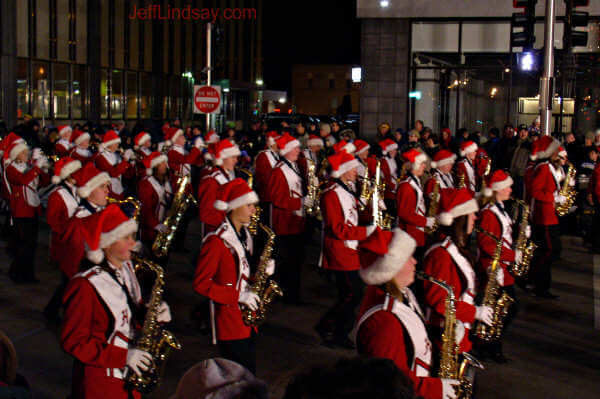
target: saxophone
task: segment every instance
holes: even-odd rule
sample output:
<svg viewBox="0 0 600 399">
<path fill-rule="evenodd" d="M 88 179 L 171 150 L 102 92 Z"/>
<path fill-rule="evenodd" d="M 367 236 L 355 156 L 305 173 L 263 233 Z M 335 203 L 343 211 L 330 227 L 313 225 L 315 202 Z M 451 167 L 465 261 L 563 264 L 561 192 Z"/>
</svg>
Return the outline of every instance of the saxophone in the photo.
<svg viewBox="0 0 600 399">
<path fill-rule="evenodd" d="M 179 224 L 187 209 L 190 204 L 198 204 L 191 194 L 185 193 L 190 180 L 190 175 L 179 176 L 177 183 L 177 190 L 173 198 L 172 204 L 163 223 L 168 228 L 163 232 L 158 232 L 152 246 L 152 251 L 154 255 L 160 258 L 166 256 Z"/>
<path fill-rule="evenodd" d="M 526 232 L 530 210 L 529 212 L 529 206 L 523 201 L 517 198 L 513 198 L 516 204 L 522 207 L 521 220 L 519 226 L 519 233 L 515 245 L 515 249 L 520 250 L 522 254 L 522 258 L 518 265 L 515 261 L 512 266 L 511 271 L 514 276 L 521 278 L 525 278 L 529 272 L 531 260 L 534 252 L 537 246 L 533 241 L 527 239 Z"/>
<path fill-rule="evenodd" d="M 459 346 L 456 340 L 456 299 L 452 287 L 443 281 L 438 280 L 427 274 L 421 271 L 415 271 L 415 277 L 419 279 L 429 281 L 443 288 L 447 293 L 445 304 L 445 319 L 444 330 L 442 334 L 442 347 L 440 357 L 440 364 L 438 372 L 438 378 L 447 378 L 456 379 L 460 382 L 456 388 L 456 397 L 460 399 L 469 399 L 472 395 L 475 373 L 475 369 L 484 369 L 483 365 L 473 356 L 468 353 L 463 353 L 459 355 Z"/>
<path fill-rule="evenodd" d="M 556 211 L 559 216 L 565 216 L 573 205 L 576 199 L 576 192 L 573 187 L 570 186 L 570 182 L 575 179 L 576 170 L 572 163 L 568 162 L 568 167 L 564 181 L 559 194 L 565 196 L 567 200 L 562 204 L 556 204 Z"/>
<path fill-rule="evenodd" d="M 372 203 L 372 212 L 373 222 L 382 229 L 387 230 L 391 230 L 392 224 L 392 217 L 388 215 L 384 214 L 383 210 L 379 209 L 379 199 L 384 190 L 385 185 L 382 183 L 380 163 L 380 160 L 377 160 L 375 175 L 375 180 L 373 186 L 373 192 L 371 197 Z"/>
<path fill-rule="evenodd" d="M 320 218 L 321 216 L 321 212 L 319 204 L 319 199 L 320 195 L 317 176 L 316 173 L 316 166 L 314 162 L 310 159 L 306 158 L 307 164 L 307 197 L 312 198 L 313 202 L 312 206 L 308 207 L 308 205 L 305 209 L 307 216 L 310 216 Z"/>
<path fill-rule="evenodd" d="M 262 212 L 262 208 L 256 204 L 255 209 L 255 213 L 251 217 L 250 222 L 247 228 L 253 236 L 257 234 L 258 225 L 260 221 L 260 219 Z M 252 190 L 253 188 L 253 175 L 251 171 L 247 169 L 243 168 L 236 168 L 236 170 L 247 177 L 247 183 Z"/>
<path fill-rule="evenodd" d="M 365 164 L 365 170 L 364 174 L 362 178 L 361 192 L 359 198 L 359 210 L 362 211 L 365 209 L 371 195 L 372 191 L 369 186 L 370 186 L 368 166 Z"/>
<path fill-rule="evenodd" d="M 262 224 L 258 225 L 267 235 L 267 241 L 260 258 L 258 267 L 254 275 L 254 282 L 250 288 L 254 292 L 259 296 L 260 300 L 259 306 L 257 310 L 253 312 L 248 308 L 244 306 L 242 309 L 242 318 L 244 323 L 249 326 L 257 326 L 263 323 L 265 319 L 268 305 L 274 300 L 276 296 L 283 296 L 283 292 L 279 286 L 274 280 L 270 280 L 266 272 L 266 268 L 272 254 L 275 237 L 274 231 Z"/>
<path fill-rule="evenodd" d="M 458 189 L 462 189 L 466 187 L 465 178 L 465 174 L 463 173 L 459 173 L 458 176 L 458 182 L 456 188 Z"/>
<path fill-rule="evenodd" d="M 181 350 L 181 345 L 173 334 L 161 327 L 157 320 L 158 315 L 157 311 L 162 301 L 162 297 L 164 285 L 164 273 L 162 268 L 157 264 L 145 259 L 132 252 L 132 261 L 134 262 L 136 272 L 143 268 L 148 269 L 155 274 L 155 278 L 143 326 L 138 337 L 135 339 L 135 348 L 148 352 L 152 356 L 153 362 L 152 366 L 140 376 L 132 372 L 129 373 L 126 379 L 126 383 L 141 393 L 149 393 L 158 385 L 162 377 L 167 359 L 172 349 Z"/>
<path fill-rule="evenodd" d="M 485 290 L 482 305 L 487 306 L 493 309 L 492 325 L 488 326 L 480 322 L 476 325 L 475 333 L 479 339 L 485 342 L 494 342 L 500 339 L 505 318 L 508 313 L 509 308 L 514 301 L 512 297 L 505 292 L 500 293 L 500 288 L 497 278 L 497 272 L 499 265 L 503 243 L 503 240 L 482 229 L 477 226 L 476 231 L 485 235 L 492 239 L 496 244 L 493 258 L 488 273 L 488 281 Z"/>
<path fill-rule="evenodd" d="M 432 192 L 430 196 L 431 198 L 427 215 L 429 217 L 436 217 L 438 209 L 440 200 L 440 195 L 439 191 L 440 185 L 434 175 L 434 187 Z M 425 229 L 426 234 L 431 235 L 436 231 L 439 226 L 436 218 L 434 225 L 430 228 Z"/>
</svg>

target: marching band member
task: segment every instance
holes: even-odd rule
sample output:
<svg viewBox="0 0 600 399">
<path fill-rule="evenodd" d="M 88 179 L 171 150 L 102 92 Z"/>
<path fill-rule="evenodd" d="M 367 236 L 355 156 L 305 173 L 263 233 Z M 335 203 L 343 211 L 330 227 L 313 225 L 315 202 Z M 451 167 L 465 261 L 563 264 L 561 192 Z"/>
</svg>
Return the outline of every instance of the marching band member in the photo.
<svg viewBox="0 0 600 399">
<path fill-rule="evenodd" d="M 138 186 L 138 197 L 141 204 L 140 222 L 141 224 L 141 239 L 147 248 L 151 248 L 156 236 L 157 232 L 162 232 L 166 230 L 166 226 L 162 223 L 166 215 L 173 195 L 173 191 L 168 176 L 168 157 L 156 151 L 145 157 L 143 162 L 146 169 L 147 176 L 141 180 Z"/>
<path fill-rule="evenodd" d="M 285 293 L 284 300 L 289 303 L 300 303 L 300 290 L 301 268 L 304 257 L 304 248 L 297 243 L 304 242 L 303 237 L 306 223 L 305 208 L 315 206 L 313 198 L 305 196 L 305 185 L 304 178 L 297 164 L 298 157 L 300 152 L 300 142 L 285 132 L 276 142 L 279 149 L 280 160 L 273 170 L 268 187 L 267 198 L 272 204 L 272 226 L 277 238 L 277 252 L 279 256 L 279 263 L 283 265 L 280 271 L 281 275 L 280 282 Z"/>
<path fill-rule="evenodd" d="M 61 158 L 65 156 L 69 155 L 72 146 L 70 138 L 71 138 L 72 130 L 71 126 L 67 125 L 64 125 L 57 128 L 60 139 L 56 142 L 54 147 L 54 151 L 57 156 Z"/>
<path fill-rule="evenodd" d="M 151 135 L 145 132 L 139 132 L 134 138 L 134 149 L 136 157 L 136 176 L 138 181 L 142 179 L 146 176 L 146 168 L 143 163 L 144 158 L 152 153 L 151 146 Z"/>
<path fill-rule="evenodd" d="M 464 176 L 464 187 L 468 189 L 471 195 L 475 196 L 476 190 L 476 172 L 473 165 L 473 162 L 476 156 L 478 147 L 476 143 L 472 141 L 464 141 L 460 147 L 460 156 L 463 158 L 456 164 L 457 173 L 457 177 Z"/>
<path fill-rule="evenodd" d="M 143 321 L 142 316 L 143 301 L 140 288 L 131 259 L 131 253 L 136 243 L 134 236 L 138 226 L 136 221 L 128 215 L 128 210 L 112 203 L 101 212 L 85 219 L 81 231 L 89 248 L 85 256 L 94 264 L 91 268 L 76 275 L 67 287 L 64 299 L 65 313 L 61 334 L 61 345 L 64 351 L 74 358 L 71 398 L 113 398 L 117 399 L 142 398 L 140 393 L 125 386 L 125 379 L 129 372 L 139 375 L 150 367 L 153 360 L 150 354 L 130 346 L 137 325 Z M 168 305 L 163 301 L 158 309 L 157 322 L 162 323 L 169 322 L 171 318 Z"/>
<path fill-rule="evenodd" d="M 425 192 L 429 198 L 436 184 L 439 185 L 439 189 L 454 188 L 454 179 L 452 173 L 451 174 L 456 159 L 456 155 L 450 151 L 442 149 L 435 154 L 431 163 L 431 167 L 433 170 L 431 178 L 425 183 Z"/>
<path fill-rule="evenodd" d="M 469 238 L 474 228 L 475 214 L 479 210 L 477 202 L 466 188 L 462 189 L 446 189 L 441 191 L 439 221 L 446 238 L 442 241 L 429 248 L 425 254 L 424 265 L 424 272 L 439 280 L 443 280 L 452 287 L 456 298 L 456 313 L 457 323 L 456 342 L 459 346 L 459 352 L 469 352 L 472 345 L 468 335 L 471 325 L 476 319 L 490 325 L 492 318 L 492 309 L 486 306 L 475 306 L 474 302 L 476 294 L 476 277 L 471 256 L 468 250 Z M 444 289 L 426 280 L 423 285 L 424 293 L 424 302 L 428 308 L 428 321 L 435 329 L 439 329 L 440 333 L 435 340 L 439 344 L 443 325 L 447 293 Z"/>
<path fill-rule="evenodd" d="M 395 158 L 398 151 L 398 145 L 392 139 L 384 139 L 378 143 L 382 150 L 383 157 L 382 157 L 380 166 L 386 188 L 385 187 L 384 200 L 387 208 L 391 214 L 395 214 L 396 191 L 396 187 L 398 175 L 398 166 Z"/>
<path fill-rule="evenodd" d="M 89 133 L 80 130 L 76 130 L 72 132 L 71 138 L 73 147 L 70 152 L 70 157 L 81 162 L 82 165 L 93 160 L 94 154 L 89 149 L 90 141 L 90 137 Z"/>
<path fill-rule="evenodd" d="M 267 148 L 258 153 L 255 159 L 255 167 L 254 186 L 261 202 L 265 203 L 267 188 L 273 169 L 279 160 L 279 157 L 277 153 L 277 148 L 276 139 L 280 136 L 274 131 L 268 131 L 266 135 Z M 264 206 L 266 205 L 261 205 L 262 209 L 269 209 Z"/>
<path fill-rule="evenodd" d="M 368 160 L 370 145 L 365 141 L 358 139 L 353 142 L 356 149 L 354 153 L 355 157 L 360 162 L 357 168 L 358 176 L 364 176 L 365 170 L 368 166 L 367 160 Z"/>
<path fill-rule="evenodd" d="M 80 161 L 69 157 L 64 157 L 55 163 L 54 168 L 54 174 L 52 178 L 52 183 L 59 185 L 49 196 L 47 208 L 46 219 L 51 231 L 50 242 L 50 258 L 54 263 L 59 265 L 63 256 L 67 255 L 70 250 L 65 239 L 65 234 L 70 219 L 74 214 L 79 204 L 79 198 L 76 193 L 76 182 L 72 175 L 76 171 L 81 169 L 82 165 Z M 63 292 L 69 277 L 62 273 L 61 282 L 44 310 L 44 315 L 48 320 L 55 321 L 58 319 L 58 315 L 62 300 Z"/>
<path fill-rule="evenodd" d="M 414 295 L 408 286 L 414 281 L 414 276 L 416 261 L 412 255 L 417 244 L 409 234 L 397 228 L 391 232 L 378 229 L 359 246 L 361 265 L 360 276 L 368 286 L 360 310 L 354 331 L 358 353 L 367 356 L 391 359 L 400 370 L 412 380 L 416 393 L 421 397 L 428 399 L 451 399 L 456 398 L 453 385 L 457 384 L 457 380 L 435 378 L 430 376 L 433 363 L 432 346 L 427 334 L 424 322 L 424 316 Z"/>
<path fill-rule="evenodd" d="M 406 161 L 405 165 L 406 175 L 397 188 L 396 200 L 397 218 L 398 226 L 412 236 L 415 240 L 417 244 L 417 259 L 422 257 L 422 250 L 425 243 L 425 227 L 433 227 L 436 218 L 426 216 L 427 211 L 422 185 L 421 187 L 420 179 L 424 172 L 428 160 L 428 156 L 415 148 L 414 147 L 401 155 Z"/>
<path fill-rule="evenodd" d="M 250 223 L 250 218 L 254 214 L 258 196 L 243 179 L 237 178 L 221 186 L 214 207 L 227 214 L 224 220 L 214 232 L 208 234 L 203 240 L 197 262 L 193 285 L 195 291 L 211 300 L 214 304 L 214 310 L 211 315 L 214 321 L 213 340 L 217 340 L 221 356 L 244 366 L 254 373 L 256 372 L 256 353 L 255 338 L 256 330 L 243 322 L 240 304 L 254 311 L 259 307 L 260 297 L 249 288 L 250 268 L 250 258 L 253 253 L 253 239 L 246 226 Z M 274 272 L 274 262 L 270 261 L 266 273 L 270 275 Z"/>
<path fill-rule="evenodd" d="M 170 169 L 175 176 L 183 176 L 190 175 L 191 171 L 191 163 L 193 162 L 193 158 L 184 147 L 186 142 L 186 138 L 182 129 L 172 127 L 174 128 L 167 129 L 167 133 L 165 136 L 165 144 L 170 147 L 167 153 L 168 161 L 168 165 Z"/>
<path fill-rule="evenodd" d="M 215 166 L 210 174 L 202 178 L 198 187 L 198 208 L 200 221 L 203 223 L 203 227 L 202 237 L 215 230 L 222 223 L 225 216 L 224 212 L 217 210 L 213 206 L 218 194 L 219 187 L 227 183 L 235 178 L 235 166 L 238 161 L 238 157 L 241 153 L 238 146 L 232 143 L 228 139 L 223 139 L 214 148 Z"/>
<path fill-rule="evenodd" d="M 25 142 L 21 137 L 17 135 L 13 132 L 10 132 L 0 143 L 0 152 L 2 155 L 2 160 L 0 163 L 0 169 L 2 173 L 1 194 L 2 197 L 6 202 L 7 209 L 10 210 L 9 208 L 11 191 L 10 190 L 10 185 L 7 180 L 5 171 L 7 166 L 11 162 L 9 156 L 8 156 L 10 149 L 14 142 Z M 10 223 L 10 218 L 7 218 L 7 223 Z"/>
<path fill-rule="evenodd" d="M 537 249 L 532 261 L 531 275 L 534 286 L 534 293 L 539 297 L 552 299 L 558 297 L 549 291 L 551 284 L 551 266 L 554 260 L 559 259 L 561 250 L 560 231 L 558 218 L 555 207 L 568 199 L 559 193 L 561 188 L 561 168 L 559 164 L 558 154 L 560 145 L 558 141 L 549 136 L 541 136 L 533 145 L 531 158 L 537 161 L 530 184 L 530 189 L 527 190 L 532 200 L 532 206 L 533 236 Z"/>
<path fill-rule="evenodd" d="M 44 177 L 45 173 L 43 169 L 48 169 L 48 160 L 42 156 L 37 157 L 30 166 L 29 148 L 24 141 L 15 140 L 5 155 L 10 162 L 5 169 L 5 177 L 7 181 L 10 194 L 10 203 L 11 217 L 13 222 L 18 243 L 15 256 L 10 266 L 9 275 L 12 280 L 19 283 L 30 283 L 39 281 L 35 278 L 35 255 L 37 244 L 39 223 L 38 218 L 41 213 L 40 200 L 38 194 L 38 186 L 44 185 L 40 177 Z"/>
<path fill-rule="evenodd" d="M 215 154 L 215 150 L 216 146 L 219 141 L 218 135 L 211 129 L 204 137 L 204 142 L 206 147 L 206 151 L 204 154 L 204 166 L 200 169 L 198 179 L 200 180 L 211 173 L 212 173 L 214 165 Z"/>
<path fill-rule="evenodd" d="M 344 151 L 347 153 L 353 155 L 356 149 L 356 148 L 353 143 L 347 141 L 342 139 L 333 146 L 334 153 L 341 153 L 339 152 Z"/>
<path fill-rule="evenodd" d="M 103 149 L 95 158 L 95 165 L 99 170 L 107 172 L 111 176 L 110 196 L 121 201 L 124 197 L 125 189 L 122 182 L 123 175 L 130 175 L 135 172 L 130 162 L 134 155 L 132 150 L 126 150 L 122 158 L 117 152 L 121 139 L 114 130 L 109 130 L 104 134 L 103 141 L 101 145 Z"/>
<path fill-rule="evenodd" d="M 361 301 L 363 285 L 358 273 L 360 263 L 357 249 L 359 241 L 363 240 L 375 230 L 375 225 L 365 226 L 359 226 L 358 201 L 356 193 L 353 186 L 356 181 L 359 162 L 351 155 L 342 151 L 329 157 L 328 161 L 332 168 L 333 184 L 322 193 L 321 200 L 321 209 L 323 217 L 324 239 L 322 254 L 323 266 L 326 270 L 331 270 L 335 278 L 338 294 L 337 301 L 334 305 L 320 320 L 316 329 L 327 344 L 334 344 L 353 349 L 353 343 L 347 338 L 354 321 L 355 309 Z"/>
</svg>

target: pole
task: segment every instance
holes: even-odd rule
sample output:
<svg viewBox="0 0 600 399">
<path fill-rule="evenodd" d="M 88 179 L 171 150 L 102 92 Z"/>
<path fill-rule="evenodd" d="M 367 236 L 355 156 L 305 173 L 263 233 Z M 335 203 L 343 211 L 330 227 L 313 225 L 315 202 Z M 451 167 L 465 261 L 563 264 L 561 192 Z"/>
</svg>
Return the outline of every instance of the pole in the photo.
<svg viewBox="0 0 600 399">
<path fill-rule="evenodd" d="M 206 62 L 207 70 L 207 81 L 206 86 L 210 86 L 212 82 L 212 72 L 211 67 L 212 69 L 212 63 L 211 56 L 212 54 L 211 45 L 212 23 L 207 23 L 207 64 Z M 206 129 L 207 133 L 210 130 L 211 114 L 207 112 L 206 117 Z"/>
<path fill-rule="evenodd" d="M 554 50 L 553 46 L 554 38 L 555 7 L 554 0 L 546 0 L 545 22 L 544 43 L 545 50 L 544 57 L 544 68 L 543 75 L 540 82 L 540 111 L 541 133 L 545 135 L 551 135 L 552 112 L 554 88 Z"/>
</svg>

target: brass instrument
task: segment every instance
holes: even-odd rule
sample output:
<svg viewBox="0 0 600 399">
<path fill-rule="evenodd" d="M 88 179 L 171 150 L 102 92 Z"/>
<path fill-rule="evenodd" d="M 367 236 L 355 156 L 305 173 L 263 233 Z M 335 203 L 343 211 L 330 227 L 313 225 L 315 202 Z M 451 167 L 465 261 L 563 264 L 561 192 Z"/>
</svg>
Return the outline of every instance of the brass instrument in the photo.
<svg viewBox="0 0 600 399">
<path fill-rule="evenodd" d="M 520 250 L 522 254 L 521 261 L 517 264 L 515 261 L 512 265 L 511 271 L 514 276 L 521 278 L 525 278 L 528 274 L 532 257 L 537 245 L 532 240 L 528 240 L 526 233 L 529 215 L 529 206 L 523 201 L 517 198 L 513 198 L 516 204 L 518 204 L 522 209 L 521 220 L 519 224 L 519 231 L 517 239 L 515 243 L 515 249 Z"/>
<path fill-rule="evenodd" d="M 440 200 L 440 192 L 439 194 L 440 185 L 435 176 L 433 178 L 435 183 L 433 190 L 430 196 L 431 201 L 430 202 L 427 217 L 436 217 L 438 209 Z M 433 226 L 429 228 L 427 226 L 425 229 L 426 234 L 431 235 L 436 231 L 439 226 L 437 219 L 436 218 Z"/>
<path fill-rule="evenodd" d="M 133 217 L 139 224 L 139 219 L 141 208 L 141 202 L 137 199 L 133 197 L 130 196 L 122 200 L 120 200 L 110 197 L 106 197 L 107 203 L 110 204 L 114 204 L 112 203 L 118 204 L 118 205 L 127 203 L 132 205 L 135 209 Z"/>
<path fill-rule="evenodd" d="M 255 207 L 255 213 L 251 217 L 250 222 L 247 228 L 252 235 L 256 235 L 257 233 L 258 224 L 259 224 L 262 211 L 261 207 L 257 205 Z M 236 171 L 246 176 L 247 183 L 252 190 L 253 188 L 253 175 L 251 171 L 247 169 L 243 168 L 236 167 Z"/>
<path fill-rule="evenodd" d="M 313 203 L 310 207 L 306 205 L 305 209 L 307 216 L 315 217 L 319 219 L 321 218 L 321 211 L 319 202 L 320 196 L 320 192 L 316 170 L 316 165 L 312 160 L 307 158 L 307 197 L 312 198 L 312 203 Z"/>
<path fill-rule="evenodd" d="M 490 327 L 481 322 L 477 323 L 475 333 L 479 339 L 485 342 L 494 342 L 500 339 L 505 319 L 508 312 L 509 308 L 515 300 L 503 290 L 501 294 L 497 278 L 497 272 L 499 265 L 503 243 L 503 240 L 476 226 L 476 231 L 485 235 L 492 239 L 496 244 L 493 258 L 488 273 L 488 279 L 482 303 L 483 306 L 488 306 L 493 310 L 492 323 Z"/>
<path fill-rule="evenodd" d="M 568 162 L 568 167 L 564 181 L 562 186 L 558 194 L 565 196 L 567 200 L 562 204 L 556 204 L 556 211 L 559 216 L 565 216 L 573 205 L 576 199 L 577 192 L 572 186 L 571 188 L 570 182 L 575 179 L 576 170 L 571 162 Z"/>
<path fill-rule="evenodd" d="M 458 176 L 458 182 L 456 186 L 457 189 L 462 189 L 466 187 L 465 178 L 465 174 L 463 173 L 459 173 Z"/>
<path fill-rule="evenodd" d="M 167 359 L 172 349 L 181 350 L 181 345 L 173 334 L 161 327 L 157 320 L 158 314 L 158 309 L 162 301 L 162 297 L 164 286 L 164 271 L 160 266 L 143 258 L 132 252 L 132 261 L 134 262 L 136 272 L 143 268 L 148 269 L 155 274 L 155 278 L 144 322 L 139 335 L 135 341 L 135 347 L 150 354 L 153 360 L 153 365 L 140 376 L 130 371 L 126 379 L 126 383 L 142 393 L 149 393 L 159 384 L 163 374 Z"/>
<path fill-rule="evenodd" d="M 381 173 L 380 160 L 377 160 L 375 175 L 375 180 L 373 186 L 373 192 L 371 196 L 372 204 L 372 213 L 373 221 L 376 225 L 385 230 L 391 230 L 393 221 L 393 218 L 389 215 L 385 215 L 383 211 L 379 207 L 379 203 L 380 195 L 384 192 L 380 190 L 382 178 Z"/>
<path fill-rule="evenodd" d="M 166 226 L 166 230 L 162 232 L 158 232 L 152 246 L 152 251 L 154 255 L 160 258 L 166 256 L 172 241 L 174 239 L 178 226 L 186 211 L 189 205 L 193 204 L 197 205 L 197 202 L 193 196 L 186 192 L 190 179 L 190 175 L 178 176 L 176 186 L 177 184 L 177 190 L 174 195 L 173 200 L 166 217 L 162 223 Z"/>
<path fill-rule="evenodd" d="M 368 168 L 365 164 L 365 170 L 364 174 L 361 179 L 362 182 L 361 186 L 361 190 L 359 198 L 359 210 L 363 212 L 368 203 L 370 197 L 373 191 L 370 188 L 369 173 Z"/>
<path fill-rule="evenodd" d="M 468 353 L 458 354 L 459 345 L 456 341 L 456 299 L 452 287 L 445 282 L 437 279 L 421 271 L 415 271 L 415 277 L 419 279 L 429 281 L 441 287 L 448 293 L 445 302 L 445 319 L 444 330 L 442 334 L 442 347 L 440 357 L 440 364 L 438 374 L 438 378 L 445 378 L 456 379 L 460 382 L 456 388 L 456 397 L 460 399 L 469 399 L 472 395 L 475 372 L 475 368 L 484 369 L 483 365 L 473 356 Z"/>
<path fill-rule="evenodd" d="M 253 326 L 257 326 L 263 323 L 265 319 L 268 305 L 278 296 L 283 296 L 283 292 L 279 286 L 275 281 L 270 279 L 266 272 L 266 268 L 272 256 L 274 241 L 276 236 L 272 230 L 260 222 L 258 226 L 267 234 L 267 240 L 259 261 L 258 267 L 254 275 L 254 283 L 250 286 L 250 290 L 254 292 L 259 296 L 260 300 L 259 306 L 257 310 L 253 311 L 244 306 L 242 310 L 243 321 L 246 325 Z"/>
</svg>

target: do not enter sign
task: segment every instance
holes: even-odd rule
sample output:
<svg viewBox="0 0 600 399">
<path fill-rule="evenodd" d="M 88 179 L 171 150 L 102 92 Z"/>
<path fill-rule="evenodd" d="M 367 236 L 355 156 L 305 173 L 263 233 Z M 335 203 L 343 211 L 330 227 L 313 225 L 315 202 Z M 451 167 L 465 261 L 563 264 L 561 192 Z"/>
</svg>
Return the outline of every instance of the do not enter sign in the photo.
<svg viewBox="0 0 600 399">
<path fill-rule="evenodd" d="M 194 113 L 219 113 L 220 111 L 222 101 L 221 100 L 221 86 L 194 86 Z"/>
</svg>

